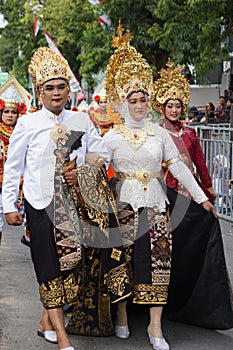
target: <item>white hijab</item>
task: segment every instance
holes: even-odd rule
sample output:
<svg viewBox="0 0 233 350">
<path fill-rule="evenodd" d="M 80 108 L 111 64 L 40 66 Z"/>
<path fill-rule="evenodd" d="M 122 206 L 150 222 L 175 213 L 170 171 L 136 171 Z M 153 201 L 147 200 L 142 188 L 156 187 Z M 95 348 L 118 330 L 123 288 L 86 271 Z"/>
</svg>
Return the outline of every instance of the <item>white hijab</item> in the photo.
<svg viewBox="0 0 233 350">
<path fill-rule="evenodd" d="M 118 105 L 117 111 L 119 112 L 122 118 L 124 118 L 125 122 L 125 126 L 130 129 L 135 131 L 140 129 L 144 127 L 145 123 L 145 118 L 139 121 L 134 120 L 131 116 L 128 107 L 128 98 L 126 98 L 126 99 L 122 104 Z M 145 116 L 146 118 L 146 115 Z"/>
</svg>

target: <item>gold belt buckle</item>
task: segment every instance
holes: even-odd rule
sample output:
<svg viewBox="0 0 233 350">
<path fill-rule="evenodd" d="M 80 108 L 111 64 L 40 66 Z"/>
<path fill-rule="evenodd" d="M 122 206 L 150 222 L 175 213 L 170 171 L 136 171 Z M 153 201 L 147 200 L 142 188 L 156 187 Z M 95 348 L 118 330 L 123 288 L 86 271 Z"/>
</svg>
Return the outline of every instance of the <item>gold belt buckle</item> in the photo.
<svg viewBox="0 0 233 350">
<path fill-rule="evenodd" d="M 148 183 L 152 178 L 152 173 L 148 172 L 144 170 L 141 171 L 136 173 L 136 177 L 138 181 L 142 182 L 144 185 Z"/>
</svg>

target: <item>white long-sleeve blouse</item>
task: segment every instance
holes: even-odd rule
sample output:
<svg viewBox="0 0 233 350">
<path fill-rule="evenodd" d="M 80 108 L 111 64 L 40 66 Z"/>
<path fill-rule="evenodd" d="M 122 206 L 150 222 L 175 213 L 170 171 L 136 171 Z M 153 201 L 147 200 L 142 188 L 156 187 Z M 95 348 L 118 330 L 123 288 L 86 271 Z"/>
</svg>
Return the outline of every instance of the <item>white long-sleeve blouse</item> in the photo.
<svg viewBox="0 0 233 350">
<path fill-rule="evenodd" d="M 168 166 L 170 171 L 189 192 L 196 202 L 201 203 L 208 199 L 195 180 L 190 171 L 182 161 L 178 159 L 178 151 L 170 135 L 161 127 L 150 122 L 146 122 L 144 127 L 136 131 L 132 131 L 124 125 L 118 125 L 105 134 L 104 141 L 110 156 L 114 171 L 118 173 L 125 174 L 120 191 L 120 201 L 131 204 L 132 208 L 136 210 L 141 207 L 153 207 L 157 206 L 161 211 L 165 209 L 168 199 L 159 182 L 157 177 L 162 176 L 162 161 L 166 162 L 173 159 L 176 161 Z M 141 182 L 135 175 L 140 173 L 148 175 L 149 180 L 147 184 Z"/>
</svg>

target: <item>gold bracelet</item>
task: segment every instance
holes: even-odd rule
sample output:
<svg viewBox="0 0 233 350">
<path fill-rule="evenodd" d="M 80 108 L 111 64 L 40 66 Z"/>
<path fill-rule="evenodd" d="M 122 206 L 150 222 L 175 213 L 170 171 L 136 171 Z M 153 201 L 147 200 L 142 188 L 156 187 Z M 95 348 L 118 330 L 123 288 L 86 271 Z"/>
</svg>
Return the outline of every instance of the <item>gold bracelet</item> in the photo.
<svg viewBox="0 0 233 350">
<path fill-rule="evenodd" d="M 169 165 L 170 165 L 175 163 L 181 160 L 179 156 L 172 158 L 166 162 L 165 163 L 167 168 Z"/>
</svg>

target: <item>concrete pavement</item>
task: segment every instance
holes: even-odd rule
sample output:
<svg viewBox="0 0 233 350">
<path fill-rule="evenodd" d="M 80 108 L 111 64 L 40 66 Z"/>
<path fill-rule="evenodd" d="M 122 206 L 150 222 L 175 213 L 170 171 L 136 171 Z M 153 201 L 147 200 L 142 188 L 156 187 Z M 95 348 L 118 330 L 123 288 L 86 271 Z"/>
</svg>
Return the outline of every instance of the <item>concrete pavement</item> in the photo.
<svg viewBox="0 0 233 350">
<path fill-rule="evenodd" d="M 57 346 L 46 342 L 43 338 L 38 337 L 36 333 L 38 323 L 41 313 L 41 304 L 39 300 L 38 289 L 30 256 L 30 250 L 19 242 L 22 234 L 22 228 L 10 227 L 6 225 L 3 232 L 2 244 L 0 247 L 0 350 L 57 350 Z M 214 331 L 165 320 L 163 322 L 164 335 L 170 344 L 172 350 L 233 350 L 233 329 L 225 331 Z M 144 309 L 139 306 L 133 312 L 130 316 L 130 328 L 132 332 L 132 336 L 126 340 L 121 340 L 114 337 L 100 338 L 71 335 L 71 341 L 76 350 L 95 350 L 99 349 L 104 350 L 136 350 L 140 349 L 147 350 L 153 350 L 146 335 L 146 328 L 148 316 Z M 227 264 L 231 280 L 233 283 L 233 224 L 225 221 L 221 221 Z"/>
</svg>

